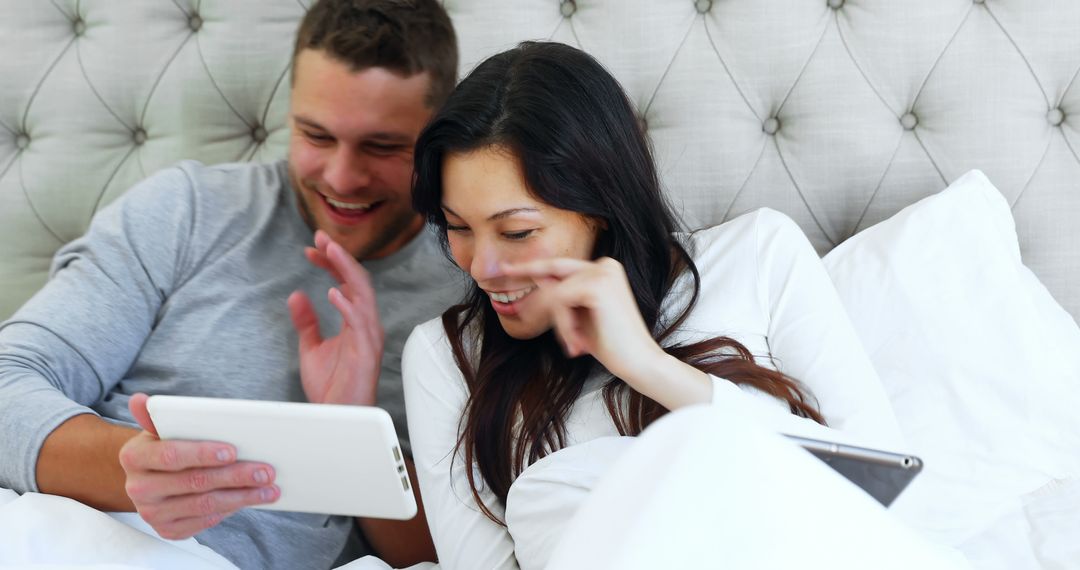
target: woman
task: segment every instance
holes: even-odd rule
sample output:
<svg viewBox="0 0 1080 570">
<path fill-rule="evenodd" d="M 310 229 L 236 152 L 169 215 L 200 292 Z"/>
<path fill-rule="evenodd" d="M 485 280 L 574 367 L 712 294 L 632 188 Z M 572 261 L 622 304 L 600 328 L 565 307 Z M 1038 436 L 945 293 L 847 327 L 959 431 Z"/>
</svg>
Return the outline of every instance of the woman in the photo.
<svg viewBox="0 0 1080 570">
<path fill-rule="evenodd" d="M 775 212 L 761 211 L 689 236 L 676 234 L 679 224 L 663 198 L 648 143 L 620 86 L 595 60 L 577 49 L 555 43 L 526 43 L 483 62 L 458 87 L 419 138 L 415 158 L 414 207 L 439 227 L 454 261 L 476 281 L 470 299 L 414 331 L 403 359 L 409 425 L 423 498 L 441 563 L 450 568 L 515 567 L 514 542 L 504 524 L 506 500 L 519 473 L 548 454 L 605 436 L 633 436 L 666 413 L 692 404 L 740 400 L 773 427 L 798 429 L 806 422 L 829 423 L 880 444 L 896 442 L 896 427 L 883 392 L 848 323 L 816 255 L 793 223 Z"/>
</svg>

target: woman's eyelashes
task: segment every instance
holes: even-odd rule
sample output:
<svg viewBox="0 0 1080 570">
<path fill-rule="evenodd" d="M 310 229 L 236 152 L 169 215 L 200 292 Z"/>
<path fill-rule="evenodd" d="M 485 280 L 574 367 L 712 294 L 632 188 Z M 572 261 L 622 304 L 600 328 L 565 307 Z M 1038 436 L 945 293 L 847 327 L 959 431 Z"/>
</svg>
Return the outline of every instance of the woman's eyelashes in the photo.
<svg viewBox="0 0 1080 570">
<path fill-rule="evenodd" d="M 501 236 L 506 239 L 512 241 L 519 241 L 527 239 L 535 233 L 538 229 L 534 228 L 533 229 L 529 229 L 513 231 L 501 232 Z M 455 225 L 447 222 L 446 229 L 448 232 L 452 232 L 460 234 L 468 233 L 471 231 L 469 227 L 464 225 Z"/>
<path fill-rule="evenodd" d="M 504 232 L 502 235 L 506 238 L 514 241 L 518 241 L 523 240 L 527 238 L 533 234 L 537 230 L 533 229 L 528 229 L 526 230 L 517 231 L 511 232 Z"/>
</svg>

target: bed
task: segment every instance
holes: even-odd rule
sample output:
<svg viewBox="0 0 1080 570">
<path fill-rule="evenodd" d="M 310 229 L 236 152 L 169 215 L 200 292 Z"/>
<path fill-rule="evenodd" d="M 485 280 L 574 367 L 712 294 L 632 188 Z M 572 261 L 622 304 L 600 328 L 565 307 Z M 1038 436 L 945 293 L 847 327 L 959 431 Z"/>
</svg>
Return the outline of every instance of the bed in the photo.
<svg viewBox="0 0 1080 570">
<path fill-rule="evenodd" d="M 626 87 L 655 149 L 665 189 L 692 229 L 714 225 L 764 206 L 781 211 L 796 221 L 823 257 L 913 447 L 929 459 L 925 483 L 896 507 L 898 518 L 936 540 L 962 550 L 977 568 L 1060 568 L 1080 566 L 1080 552 L 1066 540 L 1079 529 L 1068 513 L 1080 510 L 1080 425 L 1070 412 L 1080 401 L 1080 133 L 1074 113 L 1080 113 L 1080 3 L 1068 0 L 444 0 L 459 34 L 463 74 L 486 56 L 527 39 L 550 39 L 575 45 L 597 56 Z M 44 283 L 52 253 L 84 231 L 93 214 L 148 174 L 183 159 L 217 162 L 277 159 L 285 154 L 291 37 L 310 0 L 4 0 L 0 5 L 0 204 L 0 320 L 9 316 Z M 0 526 L 26 529 L 13 513 L 70 513 L 86 507 L 8 493 L 0 496 Z M 161 564 L 104 556 L 97 564 Z M 182 556 L 210 556 L 193 545 Z M 69 533 L 96 528 L 89 521 Z"/>
</svg>

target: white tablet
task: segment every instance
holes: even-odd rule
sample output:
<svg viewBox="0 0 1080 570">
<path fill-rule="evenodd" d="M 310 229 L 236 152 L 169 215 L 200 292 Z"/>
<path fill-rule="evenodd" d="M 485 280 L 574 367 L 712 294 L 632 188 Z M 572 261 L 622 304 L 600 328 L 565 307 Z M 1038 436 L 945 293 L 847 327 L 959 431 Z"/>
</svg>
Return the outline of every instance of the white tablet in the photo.
<svg viewBox="0 0 1080 570">
<path fill-rule="evenodd" d="M 224 442 L 236 446 L 238 460 L 265 462 L 273 466 L 276 474 L 275 483 L 282 491 L 278 502 L 253 508 L 405 520 L 414 518 L 417 508 L 392 420 L 386 411 L 376 407 L 314 404 L 171 396 L 151 396 L 148 401 L 148 410 L 161 438 Z"/>
</svg>

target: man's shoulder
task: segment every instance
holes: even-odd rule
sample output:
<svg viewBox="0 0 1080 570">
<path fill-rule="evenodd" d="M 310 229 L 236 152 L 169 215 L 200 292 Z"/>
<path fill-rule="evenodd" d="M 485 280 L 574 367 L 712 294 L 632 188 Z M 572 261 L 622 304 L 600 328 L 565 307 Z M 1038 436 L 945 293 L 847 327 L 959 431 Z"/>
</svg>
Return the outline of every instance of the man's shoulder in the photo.
<svg viewBox="0 0 1080 570">
<path fill-rule="evenodd" d="M 280 192 L 287 187 L 284 165 L 279 163 L 232 163 L 208 165 L 192 160 L 186 160 L 156 172 L 137 183 L 117 201 L 121 205 L 143 202 L 175 208 L 187 203 L 193 206 L 202 201 L 215 208 L 225 207 L 235 203 L 244 204 L 256 196 Z"/>
<path fill-rule="evenodd" d="M 219 197 L 227 200 L 261 194 L 278 193 L 287 188 L 287 175 L 283 162 L 263 163 L 248 162 L 244 163 L 228 163 L 207 165 L 191 159 L 177 164 L 174 168 L 187 178 L 193 192 L 211 197 Z"/>
</svg>

